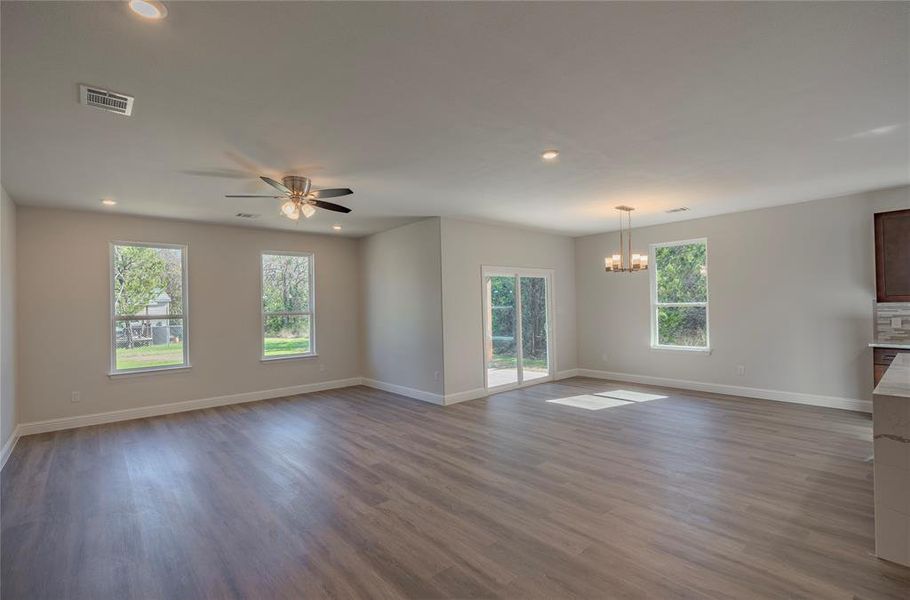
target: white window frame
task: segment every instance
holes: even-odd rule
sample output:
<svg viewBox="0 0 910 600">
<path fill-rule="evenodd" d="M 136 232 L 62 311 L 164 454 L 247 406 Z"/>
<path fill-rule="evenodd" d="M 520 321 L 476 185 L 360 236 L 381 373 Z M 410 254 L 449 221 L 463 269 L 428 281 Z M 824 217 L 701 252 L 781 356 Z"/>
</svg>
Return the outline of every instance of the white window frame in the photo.
<svg viewBox="0 0 910 600">
<path fill-rule="evenodd" d="M 710 354 L 711 350 L 710 325 L 710 284 L 708 264 L 709 260 L 708 243 L 708 238 L 697 238 L 685 240 L 650 244 L 649 250 L 653 267 L 649 268 L 650 274 L 650 320 L 651 324 L 650 347 L 654 350 L 665 350 L 691 352 L 698 352 Z M 690 245 L 703 244 L 705 248 L 706 292 L 706 301 L 702 302 L 676 303 L 657 303 L 657 276 L 658 264 L 656 253 L 657 248 Z M 706 314 L 706 343 L 705 347 L 695 346 L 684 346 L 659 344 L 658 319 L 658 309 L 667 307 L 704 307 Z"/>
<path fill-rule="evenodd" d="M 188 263 L 188 246 L 183 244 L 155 243 L 116 240 L 109 242 L 109 261 L 110 337 L 110 362 L 109 375 L 113 376 L 190 369 L 191 365 L 189 359 L 189 314 Z M 146 367 L 130 369 L 116 369 L 116 326 L 118 321 L 148 319 L 149 315 L 116 315 L 114 259 L 114 254 L 116 246 L 130 246 L 163 249 L 181 249 L 182 301 L 182 310 L 180 315 L 167 316 L 172 319 L 181 319 L 183 330 L 183 363 L 178 365 L 170 365 L 155 367 Z"/>
<path fill-rule="evenodd" d="M 260 272 L 260 285 L 259 302 L 261 318 L 260 329 L 260 361 L 265 362 L 309 358 L 318 356 L 316 351 L 315 290 L 315 254 L 311 252 L 279 251 L 261 251 L 259 260 Z M 263 304 L 263 284 L 264 280 L 263 261 L 264 256 L 284 256 L 307 257 L 309 268 L 309 296 L 308 311 L 298 312 L 265 312 Z M 305 353 L 293 354 L 269 357 L 265 356 L 265 321 L 267 316 L 309 316 L 310 326 L 310 338 L 309 351 Z"/>
</svg>

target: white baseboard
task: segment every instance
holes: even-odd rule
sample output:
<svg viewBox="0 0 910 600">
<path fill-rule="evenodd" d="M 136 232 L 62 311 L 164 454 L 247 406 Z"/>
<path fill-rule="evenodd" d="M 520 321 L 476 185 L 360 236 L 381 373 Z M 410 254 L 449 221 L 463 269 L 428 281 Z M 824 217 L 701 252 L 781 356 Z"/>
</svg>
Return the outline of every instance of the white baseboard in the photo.
<svg viewBox="0 0 910 600">
<path fill-rule="evenodd" d="M 444 406 L 488 396 L 490 392 L 481 388 L 443 395 L 371 379 L 356 377 L 352 378 L 179 402 L 19 424 L 0 450 L 0 470 L 4 466 L 21 436 L 182 412 L 289 396 L 359 385 L 364 385 L 437 405 Z M 555 380 L 578 376 L 746 397 L 872 413 L 872 401 L 756 388 L 579 368 L 561 371 L 556 374 Z"/>
<path fill-rule="evenodd" d="M 444 395 L 361 377 L 351 378 L 179 402 L 19 424 L 0 450 L 0 470 L 4 466 L 21 436 L 189 411 L 289 396 L 358 385 L 364 385 L 437 405 L 444 406 L 488 396 L 489 392 L 482 388 Z M 579 368 L 561 371 L 556 374 L 555 380 L 578 376 L 746 397 L 872 413 L 872 401 L 702 382 Z"/>
<path fill-rule="evenodd" d="M 6 463 L 21 435 L 21 426 L 17 426 L 13 431 L 7 441 L 0 450 L 0 471 L 4 467 Z"/>
<path fill-rule="evenodd" d="M 445 394 L 445 405 L 449 405 L 461 402 L 472 400 L 489 396 L 498 392 L 491 392 L 482 387 L 474 389 L 450 394 Z M 558 371 L 552 380 L 540 381 L 531 385 L 537 385 L 568 378 L 574 377 L 578 375 L 578 369 L 567 369 L 569 370 Z"/>
<path fill-rule="evenodd" d="M 485 389 L 481 388 L 450 394 L 439 394 L 399 385 L 372 379 L 364 378 L 363 385 L 377 389 L 394 393 L 415 399 L 442 406 L 452 405 L 453 404 L 483 397 L 489 395 Z"/>
<path fill-rule="evenodd" d="M 367 386 L 439 405 L 450 404 L 486 395 L 483 390 L 474 390 L 446 397 L 442 395 L 370 379 L 355 377 L 352 378 L 228 395 L 84 415 L 31 422 L 19 424 L 10 438 L 0 451 L 0 470 L 10 455 L 18 440 L 22 436 L 156 416 L 289 396 L 359 385 Z"/>
<path fill-rule="evenodd" d="M 361 383 L 366 386 L 385 391 L 390 392 L 437 405 L 446 405 L 445 398 L 442 394 L 434 393 L 399 385 L 371 379 L 363 378 Z"/>
<path fill-rule="evenodd" d="M 568 378 L 578 376 L 579 369 L 570 369 L 556 372 L 555 380 L 559 380 Z"/>
<path fill-rule="evenodd" d="M 68 417 L 20 424 L 18 430 L 20 435 L 28 435 L 121 421 L 176 413 L 288 396 L 358 385 L 363 381 L 359 377 L 329 381 L 236 394 L 113 411 L 72 417 Z"/>
<path fill-rule="evenodd" d="M 444 395 L 444 405 L 451 405 L 453 404 L 485 397 L 491 394 L 483 388 L 475 388 L 477 389 L 468 390 L 461 392 Z"/>
<path fill-rule="evenodd" d="M 445 395 L 445 405 L 449 405 L 470 400 L 486 397 L 504 391 L 511 391 L 515 389 L 524 389 L 530 387 L 577 376 L 578 374 L 578 369 L 567 369 L 569 370 L 558 371 L 553 379 L 540 380 L 530 384 L 529 386 L 524 386 L 517 388 L 514 387 L 509 390 L 491 391 L 481 388 L 474 389 Z"/>
<path fill-rule="evenodd" d="M 582 376 L 626 382 L 738 396 L 833 408 L 872 413 L 872 402 L 868 400 L 855 399 L 748 387 L 656 377 L 634 374 L 585 369 L 577 369 L 577 375 Z"/>
</svg>

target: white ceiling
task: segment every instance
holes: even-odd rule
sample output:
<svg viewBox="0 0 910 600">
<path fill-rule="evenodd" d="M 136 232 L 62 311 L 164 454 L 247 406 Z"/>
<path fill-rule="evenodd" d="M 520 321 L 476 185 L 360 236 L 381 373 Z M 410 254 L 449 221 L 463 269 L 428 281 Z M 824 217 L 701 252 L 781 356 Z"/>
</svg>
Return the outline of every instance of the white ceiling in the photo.
<svg viewBox="0 0 910 600">
<path fill-rule="evenodd" d="M 144 22 L 118 3 L 2 2 L 2 184 L 18 203 L 100 210 L 99 197 L 114 197 L 120 204 L 108 211 L 220 222 L 243 222 L 232 216 L 239 211 L 262 213 L 255 226 L 295 228 L 278 215 L 278 200 L 225 200 L 225 193 L 268 193 L 255 175 L 306 174 L 320 187 L 351 186 L 350 216 L 321 212 L 298 229 L 325 232 L 337 221 L 350 236 L 381 230 L 417 217 L 443 215 L 512 223 L 576 235 L 616 229 L 618 203 L 636 206 L 635 226 L 794 202 L 910 182 L 910 4 L 906 3 L 358 3 L 169 2 L 169 18 L 159 23 Z M 134 116 L 127 118 L 78 105 L 78 83 L 88 83 L 136 96 Z M 562 150 L 557 164 L 542 163 L 538 153 L 551 146 Z M 680 216 L 663 213 L 682 204 L 692 209 Z"/>
</svg>

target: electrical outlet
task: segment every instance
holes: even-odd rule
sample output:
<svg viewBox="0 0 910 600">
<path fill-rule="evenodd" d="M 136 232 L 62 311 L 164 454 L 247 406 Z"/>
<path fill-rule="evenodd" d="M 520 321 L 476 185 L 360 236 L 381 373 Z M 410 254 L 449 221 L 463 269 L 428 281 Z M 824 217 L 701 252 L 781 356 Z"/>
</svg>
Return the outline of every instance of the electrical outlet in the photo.
<svg viewBox="0 0 910 600">
<path fill-rule="evenodd" d="M 603 363 L 607 363 L 608 361 L 608 355 L 605 353 L 603 353 L 601 358 Z"/>
<path fill-rule="evenodd" d="M 325 365 L 320 363 L 319 367 L 319 371 L 321 372 L 325 372 L 326 370 L 326 369 Z"/>
<path fill-rule="evenodd" d="M 891 319 L 891 327 L 897 329 L 901 329 L 902 327 L 902 317 L 894 317 L 892 318 Z"/>
<path fill-rule="evenodd" d="M 736 369 L 737 373 L 739 376 L 743 376 L 745 373 L 745 369 L 744 365 L 738 365 Z"/>
<path fill-rule="evenodd" d="M 80 402 L 81 400 L 81 395 L 79 391 L 73 391 L 72 394 L 71 398 L 71 402 L 76 403 Z"/>
</svg>

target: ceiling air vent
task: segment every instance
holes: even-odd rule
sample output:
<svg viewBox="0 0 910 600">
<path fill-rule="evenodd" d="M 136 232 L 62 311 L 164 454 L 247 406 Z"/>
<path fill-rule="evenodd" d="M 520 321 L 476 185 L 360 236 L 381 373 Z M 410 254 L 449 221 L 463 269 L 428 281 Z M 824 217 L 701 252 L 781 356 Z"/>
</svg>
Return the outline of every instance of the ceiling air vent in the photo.
<svg viewBox="0 0 910 600">
<path fill-rule="evenodd" d="M 235 216 L 239 218 L 250 219 L 254 219 L 259 217 L 261 215 L 257 214 L 240 212 L 235 215 Z"/>
<path fill-rule="evenodd" d="M 127 116 L 131 115 L 134 99 L 135 98 L 95 87 L 80 85 L 80 103 L 84 105 Z"/>
<path fill-rule="evenodd" d="M 688 207 L 680 207 L 676 208 L 665 211 L 667 213 L 675 213 L 684 212 L 690 210 Z"/>
</svg>

